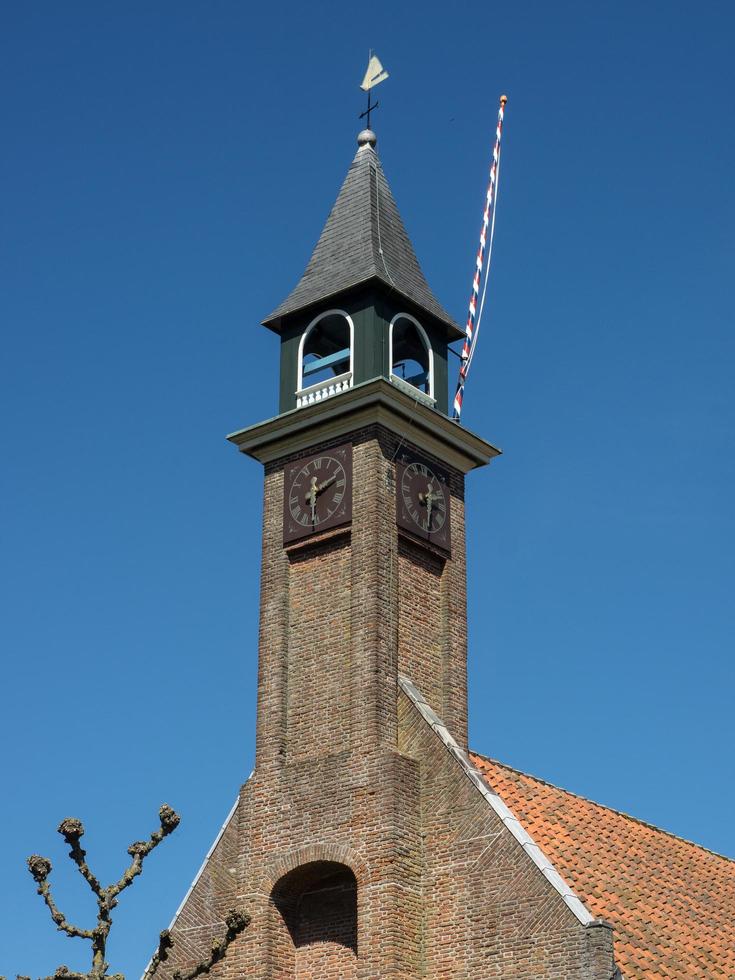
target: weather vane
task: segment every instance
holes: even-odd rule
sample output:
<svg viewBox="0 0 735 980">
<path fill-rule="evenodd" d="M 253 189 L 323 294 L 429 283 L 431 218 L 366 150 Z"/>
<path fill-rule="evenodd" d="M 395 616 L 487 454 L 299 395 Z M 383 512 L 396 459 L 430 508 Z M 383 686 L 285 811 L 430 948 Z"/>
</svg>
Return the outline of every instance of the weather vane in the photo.
<svg viewBox="0 0 735 980">
<path fill-rule="evenodd" d="M 371 103 L 372 88 L 378 84 L 384 81 L 389 77 L 388 73 L 383 67 L 377 56 L 370 49 L 368 66 L 363 80 L 360 86 L 362 90 L 367 92 L 368 99 L 367 108 L 359 117 L 361 119 L 367 116 L 367 129 L 370 129 L 370 113 L 379 106 L 379 102 Z"/>
</svg>

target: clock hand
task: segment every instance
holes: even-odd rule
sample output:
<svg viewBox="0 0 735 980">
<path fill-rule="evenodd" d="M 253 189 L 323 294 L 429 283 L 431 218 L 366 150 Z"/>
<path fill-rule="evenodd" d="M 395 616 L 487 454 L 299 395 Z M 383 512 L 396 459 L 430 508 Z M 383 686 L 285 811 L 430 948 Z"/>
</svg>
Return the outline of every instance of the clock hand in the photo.
<svg viewBox="0 0 735 980">
<path fill-rule="evenodd" d="M 338 474 L 334 474 L 333 476 L 319 484 L 316 483 L 316 477 L 311 477 L 311 486 L 305 497 L 305 501 L 309 502 L 314 494 L 318 495 L 336 481 Z"/>
<path fill-rule="evenodd" d="M 311 485 L 305 499 L 310 505 L 312 526 L 316 521 L 316 500 L 318 491 L 317 488 L 317 480 L 316 476 L 312 476 L 310 481 Z"/>
<path fill-rule="evenodd" d="M 316 486 L 316 490 L 317 494 L 321 493 L 333 483 L 336 481 L 338 473 L 335 473 L 334 475 Z"/>
<path fill-rule="evenodd" d="M 433 502 L 439 498 L 439 494 L 433 494 L 433 484 L 429 484 L 426 493 L 419 492 L 418 497 L 419 503 L 427 507 L 427 528 L 430 527 Z"/>
</svg>

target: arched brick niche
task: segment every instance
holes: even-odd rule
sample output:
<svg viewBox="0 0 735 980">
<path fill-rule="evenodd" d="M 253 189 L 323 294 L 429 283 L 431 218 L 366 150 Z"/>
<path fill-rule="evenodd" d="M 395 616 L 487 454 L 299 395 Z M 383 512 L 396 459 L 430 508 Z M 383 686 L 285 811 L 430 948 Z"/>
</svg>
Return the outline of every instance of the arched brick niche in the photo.
<svg viewBox="0 0 735 980">
<path fill-rule="evenodd" d="M 295 980 L 350 980 L 357 977 L 358 940 L 357 883 L 354 873 L 347 865 L 332 861 L 319 860 L 302 864 L 281 877 L 272 889 L 271 900 L 277 915 L 273 956 L 274 975 Z"/>
</svg>

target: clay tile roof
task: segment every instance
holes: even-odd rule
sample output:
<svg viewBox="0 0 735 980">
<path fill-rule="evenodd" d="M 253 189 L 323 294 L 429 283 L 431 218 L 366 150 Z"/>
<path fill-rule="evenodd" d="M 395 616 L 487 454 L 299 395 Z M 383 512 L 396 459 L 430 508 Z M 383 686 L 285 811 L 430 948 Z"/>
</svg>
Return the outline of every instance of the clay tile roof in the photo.
<svg viewBox="0 0 735 980">
<path fill-rule="evenodd" d="M 446 327 L 450 340 L 460 338 L 465 334 L 433 295 L 421 269 L 390 189 L 374 146 L 365 141 L 359 148 L 302 277 L 292 291 L 263 323 L 278 332 L 282 318 L 358 285 L 379 280 L 432 315 Z"/>
<path fill-rule="evenodd" d="M 595 803 L 482 756 L 472 755 L 471 760 L 578 894 L 592 914 L 610 922 L 614 928 L 616 961 L 626 980 L 710 980 L 735 977 L 735 862 L 624 814 Z"/>
</svg>

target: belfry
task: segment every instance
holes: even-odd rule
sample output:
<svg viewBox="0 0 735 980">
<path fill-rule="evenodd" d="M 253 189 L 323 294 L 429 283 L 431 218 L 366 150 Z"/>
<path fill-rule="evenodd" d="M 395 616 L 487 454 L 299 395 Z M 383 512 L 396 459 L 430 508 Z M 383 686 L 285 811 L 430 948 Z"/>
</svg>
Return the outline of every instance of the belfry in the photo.
<svg viewBox="0 0 735 980">
<path fill-rule="evenodd" d="M 364 129 L 353 161 L 301 280 L 263 324 L 280 338 L 279 415 L 228 436 L 235 447 L 264 466 L 256 764 L 172 924 L 177 953 L 165 975 L 198 959 L 219 934 L 227 908 L 243 908 L 253 921 L 232 946 L 215 976 L 253 980 L 528 980 L 532 978 L 602 980 L 621 977 L 607 907 L 593 896 L 610 892 L 616 869 L 597 862 L 596 881 L 583 896 L 588 866 L 599 856 L 587 832 L 589 821 L 602 825 L 615 811 L 579 816 L 572 796 L 468 751 L 466 565 L 464 508 L 465 476 L 498 456 L 498 449 L 448 418 L 448 346 L 465 335 L 435 297 L 421 270 L 378 158 L 375 133 Z M 553 820 L 562 812 L 565 841 L 578 823 L 582 844 L 565 851 Z M 625 940 L 635 932 L 635 912 L 613 924 Z M 696 973 L 639 973 L 634 958 L 627 976 L 701 976 Z M 542 806 L 552 789 L 560 797 Z"/>
</svg>

